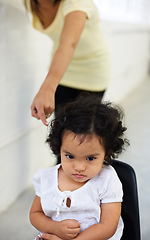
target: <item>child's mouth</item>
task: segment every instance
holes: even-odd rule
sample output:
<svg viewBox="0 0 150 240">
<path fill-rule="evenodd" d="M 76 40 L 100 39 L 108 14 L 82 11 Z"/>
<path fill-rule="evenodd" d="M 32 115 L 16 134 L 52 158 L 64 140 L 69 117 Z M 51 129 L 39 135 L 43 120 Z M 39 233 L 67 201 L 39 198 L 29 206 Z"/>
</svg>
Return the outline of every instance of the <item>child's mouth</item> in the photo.
<svg viewBox="0 0 150 240">
<path fill-rule="evenodd" d="M 80 179 L 85 178 L 85 175 L 79 174 L 74 174 L 75 177 Z"/>
</svg>

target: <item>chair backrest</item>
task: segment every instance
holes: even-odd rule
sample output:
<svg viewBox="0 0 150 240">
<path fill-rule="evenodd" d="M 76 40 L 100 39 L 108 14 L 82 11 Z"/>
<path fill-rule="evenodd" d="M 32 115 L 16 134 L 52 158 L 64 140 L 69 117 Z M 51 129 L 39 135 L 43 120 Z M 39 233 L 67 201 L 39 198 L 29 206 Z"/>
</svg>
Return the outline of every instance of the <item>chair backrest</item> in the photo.
<svg viewBox="0 0 150 240">
<path fill-rule="evenodd" d="M 137 184 L 135 172 L 133 168 L 128 164 L 117 160 L 113 160 L 112 165 L 116 171 L 121 182 L 123 186 L 123 190 L 124 194 L 122 206 L 122 213 L 121 213 L 124 223 L 124 231 L 121 240 L 140 240 L 141 238 L 140 227 L 139 208 L 138 197 Z"/>
</svg>

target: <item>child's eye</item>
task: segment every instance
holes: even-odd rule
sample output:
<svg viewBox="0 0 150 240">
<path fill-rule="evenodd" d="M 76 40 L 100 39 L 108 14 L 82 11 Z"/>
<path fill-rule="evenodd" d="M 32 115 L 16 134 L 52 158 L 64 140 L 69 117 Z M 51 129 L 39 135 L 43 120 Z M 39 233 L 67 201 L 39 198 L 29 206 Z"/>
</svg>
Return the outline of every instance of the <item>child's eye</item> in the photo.
<svg viewBox="0 0 150 240">
<path fill-rule="evenodd" d="M 74 156 L 69 154 L 67 154 L 66 157 L 70 159 L 74 159 Z"/>
<path fill-rule="evenodd" d="M 87 159 L 88 161 L 92 161 L 96 158 L 94 157 L 88 157 Z"/>
</svg>

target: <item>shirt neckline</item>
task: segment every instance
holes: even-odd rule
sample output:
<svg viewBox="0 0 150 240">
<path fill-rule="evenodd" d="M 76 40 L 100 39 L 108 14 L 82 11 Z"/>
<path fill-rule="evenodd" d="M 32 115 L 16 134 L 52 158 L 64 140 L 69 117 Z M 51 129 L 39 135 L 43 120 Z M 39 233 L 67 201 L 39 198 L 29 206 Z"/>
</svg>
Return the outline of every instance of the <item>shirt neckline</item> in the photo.
<svg viewBox="0 0 150 240">
<path fill-rule="evenodd" d="M 31 4 L 31 0 L 28 1 L 30 1 L 29 4 L 29 8 L 32 15 L 32 23 L 35 29 L 39 30 L 45 33 L 48 32 L 52 31 L 56 26 L 55 26 L 57 22 L 58 16 L 59 16 L 61 7 L 62 1 L 60 1 L 56 15 L 52 23 L 46 28 L 44 28 L 40 20 L 36 15 L 36 13 L 35 15 L 33 11 L 32 13 Z"/>
</svg>

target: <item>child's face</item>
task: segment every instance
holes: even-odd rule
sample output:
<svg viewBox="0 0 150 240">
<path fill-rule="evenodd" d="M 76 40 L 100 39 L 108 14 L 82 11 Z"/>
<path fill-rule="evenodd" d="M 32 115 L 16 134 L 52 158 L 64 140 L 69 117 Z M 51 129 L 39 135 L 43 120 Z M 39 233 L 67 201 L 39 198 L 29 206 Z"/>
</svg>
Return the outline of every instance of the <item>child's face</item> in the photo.
<svg viewBox="0 0 150 240">
<path fill-rule="evenodd" d="M 97 175 L 100 171 L 102 167 L 104 160 L 105 154 L 105 150 L 103 146 L 100 142 L 98 137 L 95 135 L 90 136 L 88 135 L 84 137 L 82 136 L 84 135 L 77 135 L 70 131 L 66 131 L 63 136 L 62 140 L 61 151 L 61 158 L 62 168 L 65 175 L 70 180 L 74 180 L 72 181 L 83 183 L 87 181 Z"/>
</svg>

